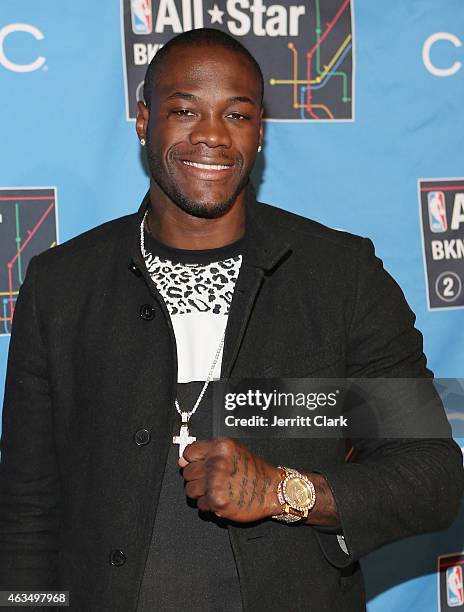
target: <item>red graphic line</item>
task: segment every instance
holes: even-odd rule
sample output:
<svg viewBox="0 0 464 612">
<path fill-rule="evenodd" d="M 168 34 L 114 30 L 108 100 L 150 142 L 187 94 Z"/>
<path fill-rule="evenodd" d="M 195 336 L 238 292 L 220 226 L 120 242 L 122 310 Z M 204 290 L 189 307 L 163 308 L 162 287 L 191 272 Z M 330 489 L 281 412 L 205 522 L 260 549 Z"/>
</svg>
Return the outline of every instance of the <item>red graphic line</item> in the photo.
<svg viewBox="0 0 464 612">
<path fill-rule="evenodd" d="M 31 200 L 55 200 L 54 196 L 22 196 L 20 197 L 0 197 L 0 201 L 12 201 Z"/>
<path fill-rule="evenodd" d="M 420 190 L 422 191 L 449 191 L 453 190 L 464 191 L 464 185 L 455 185 L 453 186 L 443 186 L 421 187 Z"/>
<path fill-rule="evenodd" d="M 310 93 L 311 69 L 311 57 L 308 53 L 307 58 L 307 98 L 306 109 L 310 115 L 311 116 L 315 119 L 319 119 L 319 118 L 314 112 L 311 108 L 311 99 L 312 97 Z"/>
<path fill-rule="evenodd" d="M 317 42 L 313 46 L 307 54 L 307 80 L 308 84 L 307 89 L 307 102 L 306 106 L 308 111 L 313 118 L 318 119 L 320 118 L 311 110 L 311 96 L 310 92 L 311 72 L 311 62 L 313 54 L 325 39 L 333 28 L 336 23 L 340 18 L 343 12 L 350 2 L 350 0 L 344 0 L 344 1 L 337 12 L 332 21 L 327 24 L 327 27 Z"/>
<path fill-rule="evenodd" d="M 10 312 L 10 323 L 11 321 L 12 323 L 14 310 L 13 305 L 13 297 L 12 276 L 12 264 L 9 263 L 7 264 L 8 268 L 8 272 L 9 290 Z"/>
<path fill-rule="evenodd" d="M 441 569 L 456 565 L 462 565 L 464 564 L 464 560 L 458 560 L 458 561 L 443 563 L 440 562 L 440 569 Z"/>
<path fill-rule="evenodd" d="M 349 4 L 350 0 L 344 0 L 344 1 L 337 12 L 332 21 L 328 23 L 326 29 L 321 36 L 308 53 L 309 56 L 312 56 L 316 50 L 326 38 L 337 21 L 338 21 L 347 5 Z"/>
<path fill-rule="evenodd" d="M 14 312 L 13 299 L 12 276 L 12 268 L 15 262 L 24 249 L 35 234 L 40 226 L 42 225 L 46 218 L 54 207 L 54 201 L 46 210 L 42 216 L 32 230 L 30 231 L 28 236 L 15 255 L 7 264 L 9 277 L 10 319 L 12 322 Z"/>
<path fill-rule="evenodd" d="M 14 257 L 10 260 L 9 264 L 13 265 L 28 243 L 32 238 L 40 226 L 45 220 L 48 215 L 54 207 L 54 203 L 52 203 L 47 209 L 39 220 L 34 228 L 30 231 L 28 236 Z"/>
</svg>

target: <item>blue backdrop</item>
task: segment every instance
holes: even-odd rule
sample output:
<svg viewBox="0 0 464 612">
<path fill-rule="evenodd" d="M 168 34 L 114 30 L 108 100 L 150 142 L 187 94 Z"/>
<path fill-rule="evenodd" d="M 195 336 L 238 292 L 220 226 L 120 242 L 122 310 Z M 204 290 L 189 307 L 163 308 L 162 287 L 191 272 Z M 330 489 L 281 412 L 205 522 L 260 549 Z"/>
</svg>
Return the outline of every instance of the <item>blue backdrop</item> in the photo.
<svg viewBox="0 0 464 612">
<path fill-rule="evenodd" d="M 455 285 L 450 300 L 443 299 L 440 308 L 429 307 L 428 289 L 434 291 L 437 270 L 426 273 L 424 259 L 430 240 L 426 208 L 422 208 L 425 235 L 421 226 L 420 181 L 428 181 L 430 193 L 443 192 L 449 232 L 432 234 L 454 240 L 449 259 L 456 273 L 464 281 L 463 258 L 458 247 L 464 236 L 464 218 L 450 229 L 452 199 L 464 191 L 464 104 L 464 8 L 462 0 L 393 0 L 389 2 L 351 1 L 353 82 L 352 95 L 354 121 L 270 121 L 265 124 L 264 167 L 260 168 L 259 198 L 334 227 L 372 238 L 386 267 L 402 287 L 424 335 L 429 364 L 438 377 L 464 377 L 464 311 Z M 15 296 L 6 279 L 11 254 L 6 246 L 14 237 L 7 222 L 12 188 L 31 190 L 39 198 L 43 188 L 56 188 L 56 240 L 61 242 L 107 220 L 136 210 L 148 186 L 133 122 L 126 118 L 125 70 L 121 24 L 121 7 L 117 0 L 68 2 L 57 0 L 2 0 L 0 8 L 0 131 L 2 144 L 0 151 L 0 207 L 0 263 L 5 283 L 0 290 L 5 305 L 0 340 L 0 387 L 3 387 L 8 347 L 8 308 Z M 433 611 L 439 608 L 438 556 L 463 552 L 464 522 L 463 516 L 449 531 L 411 539 L 385 548 L 363 560 L 371 612 L 398 611 Z M 29 257 L 39 247 L 29 240 Z M 225 11 L 230 3 L 216 2 Z M 18 236 L 24 245 L 28 235 Z M 452 608 L 464 609 L 458 601 Z"/>
</svg>

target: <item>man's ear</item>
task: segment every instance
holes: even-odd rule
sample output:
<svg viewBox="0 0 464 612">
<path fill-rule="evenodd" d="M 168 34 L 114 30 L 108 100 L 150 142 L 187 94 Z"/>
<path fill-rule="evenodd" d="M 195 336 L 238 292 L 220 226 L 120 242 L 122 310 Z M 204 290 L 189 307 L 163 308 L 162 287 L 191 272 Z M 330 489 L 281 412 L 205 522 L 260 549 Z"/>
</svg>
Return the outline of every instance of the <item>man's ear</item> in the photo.
<svg viewBox="0 0 464 612">
<path fill-rule="evenodd" d="M 149 112 L 148 108 L 144 102 L 140 101 L 137 104 L 136 132 L 140 140 L 142 139 L 146 140 L 147 129 L 148 125 L 149 116 Z"/>
</svg>

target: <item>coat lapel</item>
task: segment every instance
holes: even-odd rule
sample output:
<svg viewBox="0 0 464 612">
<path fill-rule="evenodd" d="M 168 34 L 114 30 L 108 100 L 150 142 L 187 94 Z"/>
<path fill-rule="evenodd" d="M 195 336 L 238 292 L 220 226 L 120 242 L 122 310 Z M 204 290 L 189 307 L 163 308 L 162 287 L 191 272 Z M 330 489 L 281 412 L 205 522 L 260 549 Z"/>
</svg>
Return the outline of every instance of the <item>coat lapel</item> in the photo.
<svg viewBox="0 0 464 612">
<path fill-rule="evenodd" d="M 258 296 L 265 276 L 270 275 L 283 260 L 290 251 L 290 245 L 268 229 L 264 230 L 259 222 L 259 203 L 257 203 L 253 186 L 249 182 L 246 193 L 246 242 L 241 269 L 230 309 L 226 331 L 221 372 L 223 378 L 229 378 L 239 353 L 249 321 L 253 311 L 253 307 Z"/>
</svg>

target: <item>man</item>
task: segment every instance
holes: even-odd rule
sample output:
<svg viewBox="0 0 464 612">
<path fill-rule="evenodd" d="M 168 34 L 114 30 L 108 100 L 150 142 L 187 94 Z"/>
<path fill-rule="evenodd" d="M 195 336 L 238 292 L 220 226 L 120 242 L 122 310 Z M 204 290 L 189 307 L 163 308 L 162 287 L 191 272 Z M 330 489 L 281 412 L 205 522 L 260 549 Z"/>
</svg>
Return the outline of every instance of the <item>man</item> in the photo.
<svg viewBox="0 0 464 612">
<path fill-rule="evenodd" d="M 397 538 L 448 527 L 456 515 L 463 487 L 462 456 L 451 439 L 358 441 L 356 460 L 345 464 L 345 443 L 337 439 L 253 439 L 243 444 L 228 438 L 212 439 L 210 405 L 213 382 L 220 377 L 428 377 L 421 338 L 402 293 L 374 255 L 371 243 L 255 201 L 248 177 L 263 141 L 262 72 L 243 46 L 221 32 L 204 29 L 182 34 L 163 47 L 147 70 L 145 103 L 139 103 L 136 128 L 150 165 L 150 190 L 137 213 L 104 225 L 32 260 L 17 303 L 10 349 L 4 408 L 0 500 L 1 589 L 70 590 L 71 610 L 284 610 L 363 610 L 365 603 L 358 558 Z"/>
</svg>

